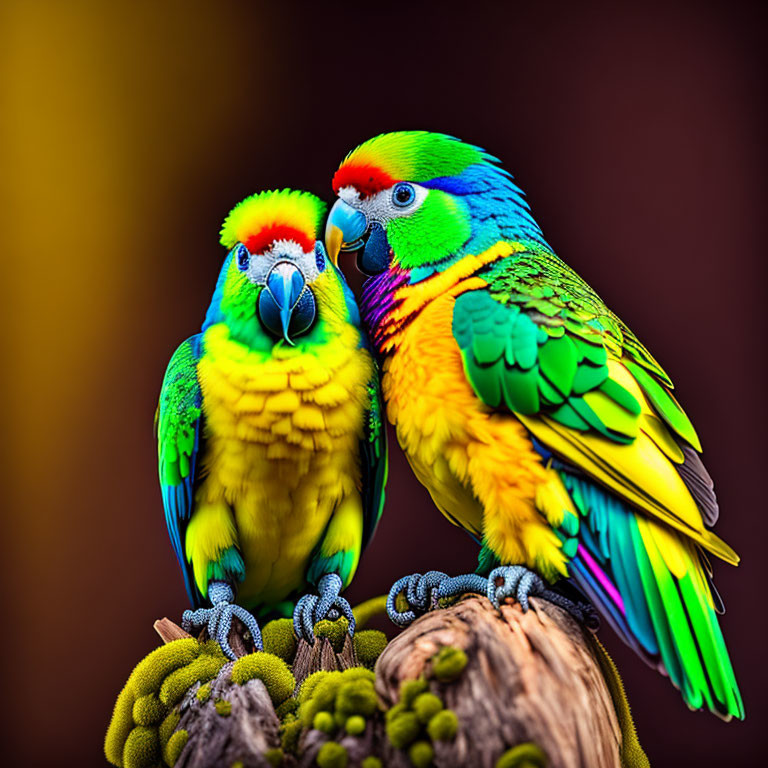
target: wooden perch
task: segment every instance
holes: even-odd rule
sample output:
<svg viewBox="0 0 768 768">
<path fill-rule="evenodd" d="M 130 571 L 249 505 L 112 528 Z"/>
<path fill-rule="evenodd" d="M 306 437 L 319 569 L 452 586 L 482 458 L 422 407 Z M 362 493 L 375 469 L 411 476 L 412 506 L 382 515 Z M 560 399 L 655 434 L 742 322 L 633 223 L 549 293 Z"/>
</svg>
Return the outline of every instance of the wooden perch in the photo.
<svg viewBox="0 0 768 768">
<path fill-rule="evenodd" d="M 352 736 L 342 725 L 332 734 L 304 727 L 298 741 L 298 754 L 283 753 L 281 766 L 311 766 L 324 763 L 317 756 L 326 743 L 336 741 L 347 751 L 344 765 L 354 768 L 367 756 L 376 755 L 385 767 L 404 768 L 417 764 L 414 741 L 438 768 L 492 767 L 506 754 L 503 766 L 546 765 L 550 768 L 631 768 L 649 765 L 636 739 L 622 699 L 614 705 L 617 678 L 609 672 L 606 686 L 604 652 L 568 614 L 547 601 L 532 599 L 533 609 L 524 614 L 518 604 L 506 604 L 497 612 L 484 597 L 467 596 L 455 604 L 422 616 L 387 645 L 377 662 L 375 688 L 380 708 L 366 720 L 365 730 Z M 231 678 L 232 662 L 224 665 L 201 698 L 198 683 L 189 690 L 179 706 L 180 718 L 176 730 L 185 729 L 189 735 L 175 765 L 179 768 L 197 768 L 242 762 L 243 768 L 274 766 L 281 747 L 280 723 L 265 685 L 257 678 L 238 686 Z M 400 703 L 404 682 L 417 679 L 459 719 L 455 737 L 442 740 L 422 722 L 420 735 L 409 745 L 394 747 L 387 712 Z M 357 665 L 353 643 L 347 638 L 338 654 L 327 638 L 319 638 L 313 647 L 300 642 L 292 663 L 297 685 L 316 669 L 343 670 Z M 456 676 L 445 676 L 438 653 L 445 648 L 467 660 Z M 154 626 L 165 642 L 189 635 L 165 618 Z M 246 646 L 242 625 L 234 627 L 229 641 L 244 654 Z M 535 757 L 517 759 L 511 749 L 522 746 Z"/>
<path fill-rule="evenodd" d="M 164 643 L 179 639 L 188 638 L 192 636 L 168 618 L 166 617 L 155 621 L 153 627 Z"/>
<path fill-rule="evenodd" d="M 444 704 L 456 713 L 461 727 L 453 743 L 438 743 L 435 748 L 435 765 L 447 768 L 471 765 L 491 766 L 508 747 L 532 741 L 547 755 L 549 768 L 619 768 L 622 736 L 614 706 L 592 647 L 584 632 L 566 612 L 546 601 L 532 599 L 533 609 L 524 614 L 518 603 L 502 605 L 501 616 L 485 598 L 467 597 L 452 607 L 425 615 L 390 643 L 378 661 L 376 690 L 386 707 L 396 702 L 401 681 L 429 673 L 430 660 L 443 645 L 464 649 L 468 659 L 466 670 L 456 681 L 444 687 Z M 387 764 L 394 766 L 409 764 L 392 758 Z"/>
</svg>

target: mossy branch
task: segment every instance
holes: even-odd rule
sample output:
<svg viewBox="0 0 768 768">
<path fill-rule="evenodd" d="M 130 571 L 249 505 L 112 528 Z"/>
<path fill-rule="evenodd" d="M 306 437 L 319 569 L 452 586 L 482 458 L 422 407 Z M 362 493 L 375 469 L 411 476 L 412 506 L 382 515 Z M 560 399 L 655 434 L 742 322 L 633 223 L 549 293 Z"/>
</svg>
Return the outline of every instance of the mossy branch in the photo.
<svg viewBox="0 0 768 768">
<path fill-rule="evenodd" d="M 242 652 L 236 662 L 227 662 L 215 644 L 192 638 L 167 618 L 154 625 L 166 644 L 139 663 L 118 699 L 107 736 L 106 751 L 110 763 L 127 768 L 174 765 L 180 768 L 295 766 L 345 768 L 488 766 L 492 768 L 552 767 L 643 768 L 649 764 L 636 738 L 621 684 L 605 652 L 565 612 L 547 602 L 533 600 L 534 609 L 524 614 L 518 605 L 506 605 L 496 612 L 485 598 L 467 597 L 450 606 L 423 616 L 387 645 L 382 632 L 360 630 L 351 641 L 345 620 L 317 624 L 315 645 L 295 641 L 290 620 L 280 620 L 264 626 L 265 653 L 246 653 L 248 636 L 229 639 Z M 244 633 L 242 625 L 234 626 L 233 634 Z"/>
</svg>

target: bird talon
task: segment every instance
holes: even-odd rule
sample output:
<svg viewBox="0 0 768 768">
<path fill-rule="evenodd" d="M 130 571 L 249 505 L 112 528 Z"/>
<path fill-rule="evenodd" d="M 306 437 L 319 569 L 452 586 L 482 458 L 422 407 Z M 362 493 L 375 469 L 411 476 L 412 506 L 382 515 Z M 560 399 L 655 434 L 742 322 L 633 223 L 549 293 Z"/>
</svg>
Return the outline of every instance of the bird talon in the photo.
<svg viewBox="0 0 768 768">
<path fill-rule="evenodd" d="M 296 604 L 293 617 L 294 630 L 297 637 L 313 645 L 315 638 L 314 627 L 319 621 L 326 620 L 335 621 L 344 615 L 349 621 L 349 634 L 353 637 L 355 628 L 355 621 L 350 604 L 346 599 L 340 596 L 340 592 L 343 587 L 343 581 L 336 573 L 323 575 L 318 582 L 318 595 L 312 594 L 303 595 Z"/>
<path fill-rule="evenodd" d="M 454 577 L 438 571 L 430 571 L 422 575 L 417 573 L 401 578 L 392 585 L 387 598 L 387 612 L 390 619 L 399 626 L 406 627 L 419 616 L 438 607 L 439 600 L 467 593 L 487 594 L 487 580 L 476 574 L 466 574 Z M 409 608 L 402 612 L 397 610 L 397 599 L 402 594 Z"/>
<path fill-rule="evenodd" d="M 501 566 L 491 571 L 488 578 L 487 597 L 497 610 L 502 602 L 512 596 L 526 613 L 530 607 L 529 597 L 533 596 L 546 600 L 565 610 L 579 622 L 591 629 L 595 629 L 600 625 L 595 611 L 589 603 L 575 602 L 553 590 L 549 589 L 541 577 L 533 571 L 522 566 Z"/>
<path fill-rule="evenodd" d="M 535 574 L 522 566 L 502 566 L 492 570 L 488 577 L 487 597 L 497 610 L 506 597 L 514 597 L 524 610 L 528 610 L 528 595 L 535 584 L 533 580 L 525 578 L 528 573 L 537 578 Z M 522 582 L 524 588 L 520 588 Z"/>
<path fill-rule="evenodd" d="M 314 630 L 314 623 L 312 619 L 315 605 L 318 599 L 316 595 L 306 594 L 301 597 L 296 604 L 293 615 L 294 631 L 298 639 L 302 639 L 313 645 L 315 639 Z"/>
<path fill-rule="evenodd" d="M 232 650 L 228 640 L 234 616 L 242 622 L 254 645 L 257 650 L 263 650 L 263 646 L 260 629 L 256 620 L 246 609 L 233 603 L 234 595 L 232 588 L 224 582 L 210 582 L 208 596 L 213 604 L 211 608 L 201 608 L 194 611 L 186 610 L 182 616 L 182 629 L 192 634 L 206 628 L 210 638 L 217 642 L 227 658 L 234 660 L 236 656 Z"/>
<path fill-rule="evenodd" d="M 345 598 L 338 597 L 334 605 L 333 610 L 343 616 L 348 620 L 348 632 L 351 638 L 353 637 L 355 632 L 356 622 L 351 606 Z"/>
</svg>

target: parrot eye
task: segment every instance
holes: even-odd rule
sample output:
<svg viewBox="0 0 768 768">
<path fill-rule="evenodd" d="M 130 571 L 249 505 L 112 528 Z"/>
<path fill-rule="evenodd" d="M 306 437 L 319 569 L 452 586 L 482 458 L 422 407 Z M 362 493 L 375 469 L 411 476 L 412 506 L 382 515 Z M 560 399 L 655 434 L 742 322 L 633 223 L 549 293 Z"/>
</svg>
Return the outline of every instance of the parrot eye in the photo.
<svg viewBox="0 0 768 768">
<path fill-rule="evenodd" d="M 416 194 L 412 185 L 406 182 L 402 182 L 395 185 L 392 197 L 393 203 L 398 207 L 404 208 L 411 204 L 415 200 Z"/>
<path fill-rule="evenodd" d="M 325 261 L 325 256 L 322 244 L 319 240 L 315 246 L 315 253 L 316 265 L 318 272 L 324 272 L 326 264 Z"/>
<path fill-rule="evenodd" d="M 250 254 L 247 248 L 241 243 L 236 246 L 235 252 L 235 256 L 237 260 L 237 265 L 240 270 L 245 271 L 248 267 L 250 259 Z"/>
</svg>

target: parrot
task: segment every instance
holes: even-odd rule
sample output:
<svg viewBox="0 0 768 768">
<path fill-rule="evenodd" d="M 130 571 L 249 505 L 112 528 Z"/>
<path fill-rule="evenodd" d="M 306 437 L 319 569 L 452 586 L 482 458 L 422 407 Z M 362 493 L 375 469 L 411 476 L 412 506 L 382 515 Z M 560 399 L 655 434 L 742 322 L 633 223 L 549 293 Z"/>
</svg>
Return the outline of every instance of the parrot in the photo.
<svg viewBox="0 0 768 768">
<path fill-rule="evenodd" d="M 725 609 L 713 583 L 709 554 L 736 565 L 737 553 L 710 530 L 720 514 L 711 479 L 700 457 L 701 445 L 694 427 L 674 396 L 669 376 L 633 333 L 580 276 L 553 252 L 521 191 L 498 159 L 479 147 L 444 134 L 425 131 L 399 131 L 376 136 L 349 152 L 332 179 L 336 199 L 327 219 L 325 234 L 327 255 L 337 264 L 340 251 L 357 251 L 357 267 L 369 276 L 362 288 L 359 308 L 381 366 L 386 414 L 414 472 L 444 516 L 470 534 L 479 545 L 477 572 L 453 577 L 435 570 L 398 580 L 389 593 L 390 618 L 404 625 L 442 598 L 469 591 L 484 593 L 495 606 L 513 596 L 526 611 L 530 594 L 558 602 L 591 629 L 600 615 L 646 663 L 669 677 L 691 709 L 707 709 L 725 720 L 744 717 L 743 703 L 717 617 Z"/>
<path fill-rule="evenodd" d="M 362 552 L 372 537 L 382 513 L 387 472 L 387 449 L 378 369 L 353 294 L 317 236 L 327 208 L 310 193 L 285 189 L 255 193 L 234 207 L 221 227 L 220 242 L 228 250 L 200 332 L 185 340 L 173 354 L 164 376 L 156 418 L 159 477 L 168 532 L 193 609 L 183 612 L 183 629 L 206 628 L 229 658 L 235 658 L 228 637 L 234 616 L 244 623 L 257 650 L 264 649 L 256 615 L 292 613 L 296 635 L 312 643 L 315 622 L 345 615 L 354 634 L 354 618 L 349 603 L 339 594 L 352 580 Z"/>
</svg>

